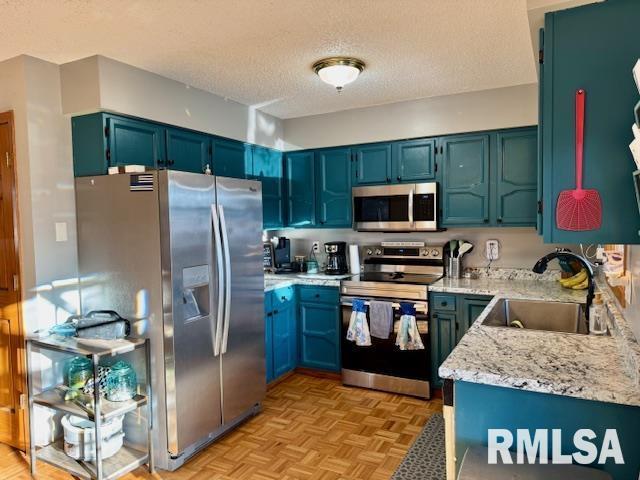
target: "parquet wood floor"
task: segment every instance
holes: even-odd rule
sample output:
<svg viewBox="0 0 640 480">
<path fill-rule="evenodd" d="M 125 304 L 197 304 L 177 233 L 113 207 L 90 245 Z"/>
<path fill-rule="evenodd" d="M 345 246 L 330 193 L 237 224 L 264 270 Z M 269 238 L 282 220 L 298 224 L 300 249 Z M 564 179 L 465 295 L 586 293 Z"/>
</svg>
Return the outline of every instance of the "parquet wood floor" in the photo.
<svg viewBox="0 0 640 480">
<path fill-rule="evenodd" d="M 157 478 L 171 480 L 265 480 L 288 479 L 314 480 L 351 479 L 388 480 L 431 414 L 442 410 L 442 400 L 424 401 L 409 397 L 343 386 L 338 380 L 295 374 L 270 390 L 264 403 L 264 411 L 200 453 L 177 472 L 161 472 L 152 477 L 145 469 L 139 469 L 124 478 L 128 480 Z M 0 480 L 29 479 L 28 467 L 23 455 L 5 446 L 0 445 Z M 38 479 L 67 480 L 71 478 L 57 470 L 38 462 Z"/>
</svg>

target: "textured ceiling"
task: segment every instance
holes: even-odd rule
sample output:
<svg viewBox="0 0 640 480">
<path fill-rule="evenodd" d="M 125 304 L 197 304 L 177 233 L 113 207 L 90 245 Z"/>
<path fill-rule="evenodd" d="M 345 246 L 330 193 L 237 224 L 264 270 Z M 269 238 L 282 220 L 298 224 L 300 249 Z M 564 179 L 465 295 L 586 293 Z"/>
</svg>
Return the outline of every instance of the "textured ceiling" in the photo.
<svg viewBox="0 0 640 480">
<path fill-rule="evenodd" d="M 0 0 L 0 60 L 24 53 L 58 63 L 63 63 L 96 54 L 101 54 L 259 108 L 282 119 L 392 102 L 535 82 L 536 72 L 531 47 L 526 0 L 100 0 Z M 357 82 L 346 87 L 340 95 L 319 80 L 310 68 L 314 61 L 330 55 L 350 55 L 359 57 L 367 63 L 367 68 Z"/>
</svg>

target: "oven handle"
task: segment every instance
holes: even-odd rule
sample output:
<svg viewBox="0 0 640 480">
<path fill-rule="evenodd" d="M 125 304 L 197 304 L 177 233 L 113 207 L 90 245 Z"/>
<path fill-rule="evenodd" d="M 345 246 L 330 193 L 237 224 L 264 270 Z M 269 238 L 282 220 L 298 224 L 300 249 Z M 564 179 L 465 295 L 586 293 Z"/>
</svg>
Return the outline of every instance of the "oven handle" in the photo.
<svg viewBox="0 0 640 480">
<path fill-rule="evenodd" d="M 409 193 L 408 198 L 408 220 L 409 222 L 413 227 L 414 223 L 414 189 L 412 188 Z"/>
<path fill-rule="evenodd" d="M 413 303 L 416 312 L 424 313 L 424 314 L 428 313 L 428 303 L 420 303 L 412 302 L 408 301 L 407 303 Z M 345 306 L 352 307 L 352 302 L 347 300 L 345 301 L 341 301 L 341 306 Z M 391 302 L 394 309 L 400 309 L 400 303 L 395 302 Z M 368 300 L 363 303 L 367 306 L 371 305 Z"/>
</svg>

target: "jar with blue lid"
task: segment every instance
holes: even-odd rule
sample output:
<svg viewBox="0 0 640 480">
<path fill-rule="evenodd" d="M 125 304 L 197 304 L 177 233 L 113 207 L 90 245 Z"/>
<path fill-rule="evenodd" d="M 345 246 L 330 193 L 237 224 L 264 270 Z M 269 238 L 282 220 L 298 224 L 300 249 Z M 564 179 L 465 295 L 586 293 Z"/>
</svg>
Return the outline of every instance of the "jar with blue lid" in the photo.
<svg viewBox="0 0 640 480">
<path fill-rule="evenodd" d="M 137 378 L 134 370 L 128 362 L 119 361 L 110 367 L 110 370 L 107 376 L 106 398 L 110 401 L 118 402 L 130 400 L 137 394 Z"/>
</svg>

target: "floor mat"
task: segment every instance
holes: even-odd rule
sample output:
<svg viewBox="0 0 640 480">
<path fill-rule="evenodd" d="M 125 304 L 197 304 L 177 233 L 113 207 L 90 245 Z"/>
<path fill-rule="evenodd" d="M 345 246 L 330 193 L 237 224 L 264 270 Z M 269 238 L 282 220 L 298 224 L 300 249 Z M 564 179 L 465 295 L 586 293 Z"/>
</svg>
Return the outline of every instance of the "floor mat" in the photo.
<svg viewBox="0 0 640 480">
<path fill-rule="evenodd" d="M 395 472 L 391 480 L 445 480 L 446 476 L 445 469 L 445 445 L 444 422 L 442 414 L 438 413 L 434 413 L 430 418 L 422 431 L 407 453 L 401 464 Z"/>
</svg>

